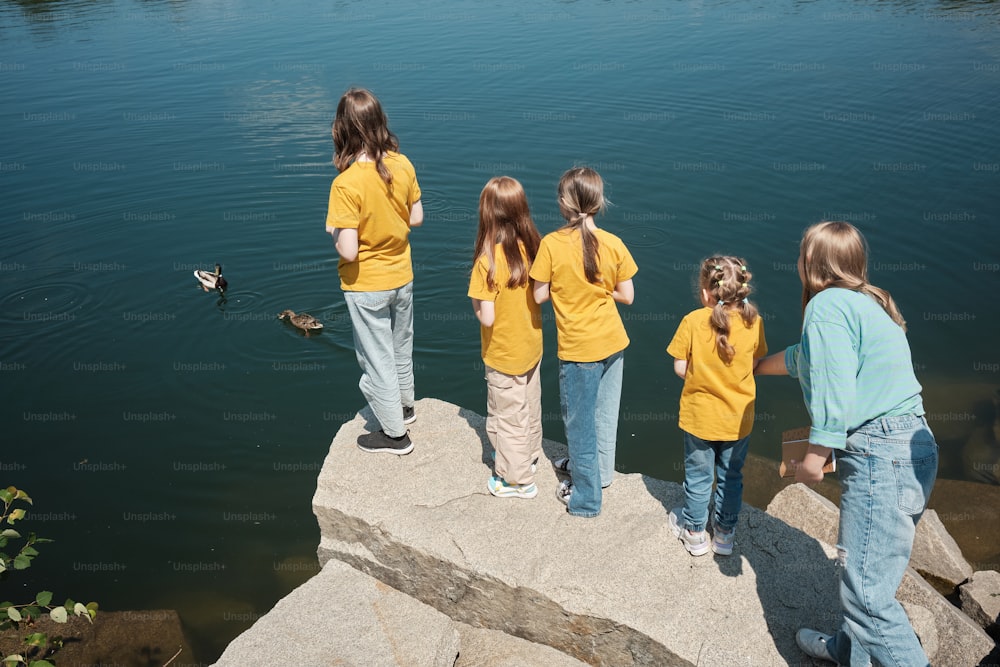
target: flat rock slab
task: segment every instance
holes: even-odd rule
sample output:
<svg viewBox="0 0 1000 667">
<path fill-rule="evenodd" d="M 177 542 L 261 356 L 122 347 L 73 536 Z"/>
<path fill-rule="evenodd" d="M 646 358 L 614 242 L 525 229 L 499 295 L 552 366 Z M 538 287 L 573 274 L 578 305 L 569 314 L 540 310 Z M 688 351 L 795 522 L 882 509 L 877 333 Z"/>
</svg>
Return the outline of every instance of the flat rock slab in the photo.
<svg viewBox="0 0 1000 667">
<path fill-rule="evenodd" d="M 213 667 L 246 667 L 250 665 L 299 665 L 303 667 L 318 667 L 322 665 L 406 667 L 413 665 L 433 667 L 453 667 L 459 652 L 459 634 L 448 617 L 339 561 L 331 561 L 315 576 L 279 601 L 275 607 L 229 645 Z"/>
<path fill-rule="evenodd" d="M 667 512 L 682 502 L 682 486 L 637 474 L 620 474 L 605 492 L 603 513 L 593 520 L 570 516 L 554 496 L 558 478 L 547 461 L 540 461 L 536 480 L 540 494 L 533 500 L 493 498 L 485 488 L 490 470 L 483 416 L 440 401 L 425 398 L 416 404 L 417 420 L 409 429 L 416 448 L 407 456 L 365 453 L 356 447 L 357 435 L 376 427 L 366 410 L 340 429 L 323 464 L 313 505 L 321 530 L 319 561 L 341 560 L 465 624 L 499 631 L 552 647 L 592 665 L 763 665 L 800 664 L 806 659 L 793 640 L 800 626 L 831 627 L 839 614 L 833 549 L 757 509 L 744 505 L 732 557 L 691 557 L 668 530 Z M 550 460 L 565 453 L 565 445 L 545 440 L 544 453 Z"/>
</svg>

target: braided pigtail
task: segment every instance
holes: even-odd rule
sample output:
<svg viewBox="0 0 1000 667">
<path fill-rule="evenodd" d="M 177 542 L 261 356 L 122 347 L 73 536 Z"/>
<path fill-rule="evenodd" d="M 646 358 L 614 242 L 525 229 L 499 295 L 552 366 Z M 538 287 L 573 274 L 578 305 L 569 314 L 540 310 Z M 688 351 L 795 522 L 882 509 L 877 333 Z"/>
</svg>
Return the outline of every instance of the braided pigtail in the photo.
<svg viewBox="0 0 1000 667">
<path fill-rule="evenodd" d="M 751 292 L 750 281 L 752 276 L 742 258 L 727 256 L 714 256 L 704 260 L 700 273 L 700 287 L 711 299 L 709 304 L 712 309 L 710 324 L 716 336 L 716 350 L 722 360 L 728 365 L 733 359 L 737 351 L 729 341 L 730 329 L 730 312 L 734 310 L 738 312 L 746 326 L 752 326 L 758 316 L 757 308 L 747 299 Z"/>
</svg>

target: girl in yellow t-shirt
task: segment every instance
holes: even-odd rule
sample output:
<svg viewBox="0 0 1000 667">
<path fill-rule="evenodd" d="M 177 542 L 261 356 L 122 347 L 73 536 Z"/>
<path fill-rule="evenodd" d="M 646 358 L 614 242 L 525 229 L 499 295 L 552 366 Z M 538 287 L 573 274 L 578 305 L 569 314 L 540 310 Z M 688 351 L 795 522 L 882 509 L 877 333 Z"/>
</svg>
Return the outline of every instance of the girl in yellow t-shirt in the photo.
<svg viewBox="0 0 1000 667">
<path fill-rule="evenodd" d="M 674 358 L 675 373 L 685 380 L 680 400 L 679 425 L 684 433 L 685 449 L 684 507 L 671 510 L 668 519 L 672 530 L 692 556 L 705 555 L 711 548 L 718 555 L 732 554 L 735 528 L 742 502 L 742 472 L 754 419 L 755 385 L 753 370 L 767 351 L 763 325 L 756 308 L 748 299 L 751 275 L 742 258 L 716 255 L 703 261 L 699 274 L 700 308 L 684 317 L 666 351 Z M 710 547 L 706 530 L 713 476 L 717 476 L 713 539 Z"/>
<path fill-rule="evenodd" d="M 540 457 L 542 436 L 540 379 L 538 369 L 543 350 L 540 308 L 532 297 L 528 272 L 539 248 L 540 236 L 531 218 L 526 196 L 521 184 L 513 178 L 502 176 L 489 180 L 480 195 L 478 232 L 473 253 L 474 261 L 468 293 L 480 324 L 481 350 L 488 392 L 486 429 L 495 454 L 494 474 L 488 480 L 488 490 L 496 497 L 533 498 L 537 493 L 534 477 L 534 463 Z"/>
<path fill-rule="evenodd" d="M 615 303 L 631 304 L 634 297 L 632 279 L 638 269 L 629 251 L 617 236 L 596 227 L 594 217 L 606 208 L 602 179 L 595 170 L 579 166 L 566 172 L 561 178 L 558 189 L 560 211 L 567 224 L 543 238 L 529 276 L 535 281 L 534 298 L 539 304 L 551 299 L 556 320 L 559 364 L 560 400 L 570 458 L 553 462 L 558 471 L 573 478 L 561 483 L 556 494 L 573 516 L 596 517 L 601 509 L 603 488 L 611 484 L 613 477 L 623 366 L 623 351 L 630 342 Z"/>
<path fill-rule="evenodd" d="M 381 428 L 377 431 L 359 436 L 358 447 L 365 451 L 406 455 L 414 448 L 405 426 L 415 420 L 412 354 L 413 338 L 413 274 L 410 257 L 409 232 L 424 221 L 421 194 L 412 163 L 401 153 L 378 99 L 366 89 L 349 89 L 339 101 L 332 129 L 335 150 L 334 163 L 340 173 L 331 184 L 326 229 L 332 234 L 339 257 L 338 273 L 351 321 L 357 359 L 363 371 L 359 386 Z"/>
</svg>

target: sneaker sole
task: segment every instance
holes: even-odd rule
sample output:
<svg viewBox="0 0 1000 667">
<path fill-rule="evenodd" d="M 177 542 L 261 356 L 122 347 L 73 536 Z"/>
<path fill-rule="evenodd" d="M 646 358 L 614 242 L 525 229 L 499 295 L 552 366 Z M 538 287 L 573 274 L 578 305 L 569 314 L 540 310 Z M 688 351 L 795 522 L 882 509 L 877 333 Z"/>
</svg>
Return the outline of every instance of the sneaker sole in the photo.
<svg viewBox="0 0 1000 667">
<path fill-rule="evenodd" d="M 412 442 L 404 448 L 367 448 L 358 444 L 358 448 L 363 451 L 369 453 L 389 453 L 401 456 L 408 454 L 413 450 L 414 446 Z"/>
<path fill-rule="evenodd" d="M 503 498 L 509 498 L 511 497 L 525 499 L 530 499 L 537 496 L 537 487 L 528 492 L 522 492 L 511 489 L 507 489 L 495 490 L 493 486 L 488 482 L 488 490 L 494 497 Z"/>
<path fill-rule="evenodd" d="M 413 423 L 417 420 L 416 415 L 404 419 L 403 422 L 404 425 L 408 425 Z"/>
<path fill-rule="evenodd" d="M 719 555 L 726 556 L 732 555 L 733 549 L 731 544 L 725 547 L 719 546 L 714 543 L 712 545 L 712 550 L 715 554 Z"/>
</svg>

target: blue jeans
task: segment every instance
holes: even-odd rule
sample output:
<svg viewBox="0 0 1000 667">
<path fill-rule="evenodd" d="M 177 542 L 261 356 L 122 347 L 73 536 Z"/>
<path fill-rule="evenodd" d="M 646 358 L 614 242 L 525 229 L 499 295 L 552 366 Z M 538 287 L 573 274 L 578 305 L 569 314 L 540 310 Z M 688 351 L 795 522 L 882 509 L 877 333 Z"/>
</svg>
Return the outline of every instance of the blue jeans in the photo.
<svg viewBox="0 0 1000 667">
<path fill-rule="evenodd" d="M 401 407 L 414 405 L 414 385 L 412 360 L 413 332 L 412 281 L 397 289 L 371 292 L 343 292 L 351 319 L 356 355 L 363 372 L 359 385 L 383 431 L 392 438 L 406 434 Z"/>
<path fill-rule="evenodd" d="M 900 603 L 895 596 L 909 561 L 917 522 L 924 510 L 936 478 L 938 462 L 938 447 L 924 417 L 910 416 L 875 418 L 849 435 L 845 451 L 840 453 L 837 463 L 842 489 L 838 552 L 842 566 L 840 591 L 844 617 L 843 625 L 827 647 L 840 664 L 855 667 L 867 665 L 870 656 L 884 667 L 929 667 L 929 662 Z"/>
<path fill-rule="evenodd" d="M 743 480 L 742 469 L 748 452 L 749 436 L 733 441 L 707 441 L 685 432 L 684 436 L 685 450 L 685 478 L 684 485 L 685 501 L 682 515 L 683 523 L 688 530 L 696 532 L 705 530 L 708 518 L 708 508 L 713 482 L 717 479 L 715 495 L 715 525 L 728 533 L 735 527 L 742 504 Z"/>
<path fill-rule="evenodd" d="M 610 485 L 613 479 L 619 409 L 623 372 L 623 352 L 618 352 L 603 360 L 595 362 L 573 362 L 559 360 L 560 400 L 572 470 L 572 492 L 568 506 L 569 514 L 592 518 L 601 512 L 602 488 Z"/>
</svg>

